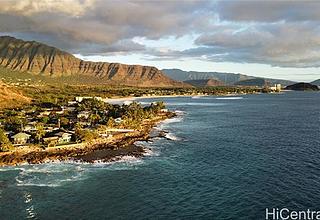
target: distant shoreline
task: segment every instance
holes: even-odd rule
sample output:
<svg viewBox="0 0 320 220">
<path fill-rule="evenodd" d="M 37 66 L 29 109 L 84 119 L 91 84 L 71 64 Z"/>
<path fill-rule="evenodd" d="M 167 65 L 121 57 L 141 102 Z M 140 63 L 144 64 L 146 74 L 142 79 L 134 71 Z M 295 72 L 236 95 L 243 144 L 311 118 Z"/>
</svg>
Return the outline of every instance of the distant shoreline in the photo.
<svg viewBox="0 0 320 220">
<path fill-rule="evenodd" d="M 246 94 L 240 94 L 234 93 L 232 94 L 228 94 L 210 95 L 203 95 L 205 94 L 197 95 L 166 95 L 160 96 L 162 95 L 148 96 L 143 96 L 135 97 L 131 96 L 125 97 L 120 97 L 102 99 L 106 102 L 114 103 L 119 102 L 131 101 L 135 101 L 141 99 L 145 99 L 162 98 L 166 98 L 183 97 L 200 97 L 217 96 L 231 96 L 248 95 Z M 255 94 L 259 94 L 261 93 L 257 93 Z"/>
</svg>

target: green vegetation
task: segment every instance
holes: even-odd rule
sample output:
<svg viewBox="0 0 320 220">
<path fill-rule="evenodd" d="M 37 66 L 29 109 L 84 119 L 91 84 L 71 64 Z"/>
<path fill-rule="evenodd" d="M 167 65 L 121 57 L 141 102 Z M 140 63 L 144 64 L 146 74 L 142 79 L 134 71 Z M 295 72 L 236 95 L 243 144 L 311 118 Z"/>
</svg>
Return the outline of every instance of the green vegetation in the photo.
<svg viewBox="0 0 320 220">
<path fill-rule="evenodd" d="M 79 142 L 88 142 L 93 140 L 99 137 L 99 134 L 97 132 L 86 129 L 77 129 L 75 134 L 76 138 L 76 141 Z"/>
<path fill-rule="evenodd" d="M 6 135 L 3 129 L 0 128 L 0 152 L 4 152 L 9 151 L 14 149 L 13 146 Z"/>
<path fill-rule="evenodd" d="M 122 88 L 98 85 L 94 86 L 65 85 L 57 86 L 49 85 L 51 86 L 26 86 L 20 88 L 26 96 L 30 97 L 39 102 L 65 103 L 69 100 L 71 100 L 75 97 L 79 96 L 104 97 L 102 98 L 121 97 L 126 97 L 130 96 L 134 97 L 149 96 L 157 96 L 180 95 L 221 95 L 235 93 L 239 94 L 252 93 L 262 92 L 262 88 L 246 87 L 216 87 L 194 88 L 170 88 L 166 89 L 162 88 L 145 88 L 123 87 Z"/>
<path fill-rule="evenodd" d="M 52 147 L 57 145 L 61 145 L 73 142 L 88 142 L 101 136 L 107 137 L 110 133 L 107 131 L 111 129 L 116 131 L 119 129 L 141 129 L 143 125 L 143 121 L 147 119 L 152 119 L 161 116 L 161 110 L 166 107 L 163 102 L 152 103 L 150 106 L 143 106 L 137 102 L 133 102 L 128 105 L 113 105 L 96 98 L 86 98 L 79 102 L 60 102 L 55 100 L 52 102 L 47 101 L 45 102 L 37 101 L 19 108 L 6 110 L 0 114 L 0 121 L 1 151 L 6 151 L 12 149 L 12 145 L 9 139 L 19 145 L 38 145 L 41 147 Z M 14 136 L 19 133 L 19 138 Z"/>
</svg>

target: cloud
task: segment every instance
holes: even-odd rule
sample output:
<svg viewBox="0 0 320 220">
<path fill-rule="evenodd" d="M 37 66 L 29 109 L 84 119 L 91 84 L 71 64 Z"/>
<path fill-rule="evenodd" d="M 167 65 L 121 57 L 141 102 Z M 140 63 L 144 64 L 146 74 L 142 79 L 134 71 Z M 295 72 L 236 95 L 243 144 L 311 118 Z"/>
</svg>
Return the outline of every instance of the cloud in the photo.
<svg viewBox="0 0 320 220">
<path fill-rule="evenodd" d="M 195 41 L 196 47 L 190 49 L 179 51 L 169 51 L 165 53 L 155 53 L 154 56 L 157 59 L 200 59 L 209 61 L 220 62 L 253 63 L 257 63 L 270 64 L 271 66 L 288 67 L 320 67 L 320 29 L 316 23 L 302 24 L 296 24 L 278 23 L 276 24 L 258 24 L 244 28 L 219 32 L 205 33 L 199 36 Z"/>
<path fill-rule="evenodd" d="M 12 13 L 20 15 L 31 16 L 38 13 L 47 12 L 59 12 L 73 16 L 79 16 L 84 15 L 85 11 L 93 7 L 96 0 L 71 0 L 67 1 L 55 0 L 44 0 L 40 1 L 36 0 L 1 0 L 1 11 L 7 13 Z"/>
<path fill-rule="evenodd" d="M 222 20 L 248 22 L 274 22 L 282 20 L 287 21 L 320 21 L 320 3 L 317 1 L 308 0 L 304 1 L 294 0 L 282 0 L 258 1 L 248 0 L 236 1 L 230 0 L 232 1 L 218 1 L 217 6 L 219 12 L 219 16 Z"/>
<path fill-rule="evenodd" d="M 183 36 L 187 34 L 201 22 L 202 17 L 211 13 L 212 2 L 206 1 L 188 1 L 183 4 L 178 1 L 145 1 L 133 0 L 129 1 L 79 0 L 60 1 L 50 0 L 41 1 L 35 0 L 28 0 L 16 1 L 8 0 L 1 2 L 0 15 L 0 32 L 12 33 L 28 36 L 33 35 L 35 40 L 40 39 L 45 40 L 44 35 L 48 36 L 46 43 L 57 46 L 64 42 L 65 47 L 71 51 L 78 49 L 78 53 L 87 52 L 82 49 L 88 49 L 87 45 L 91 43 L 93 48 L 98 48 L 97 44 L 104 48 L 115 48 L 124 42 L 129 42 L 135 37 L 144 37 L 150 39 L 159 39 L 168 36 Z M 84 48 L 78 46 L 82 44 L 87 44 Z M 137 49 L 131 45 L 127 48 Z M 96 53 L 106 52 L 100 50 Z"/>
<path fill-rule="evenodd" d="M 283 67 L 320 67 L 320 52 L 320 2 L 312 1 L 196 1 L 151 1 L 129 0 L 125 1 L 105 0 L 42 0 L 2 0 L 0 10 L 0 33 L 6 34 L 29 40 L 37 40 L 73 53 L 85 55 L 105 55 L 138 53 L 145 55 L 147 59 L 160 60 L 177 59 L 181 60 L 196 59 L 218 62 L 259 63 Z M 194 42 L 187 42 L 185 47 L 177 51 L 165 46 L 161 48 L 156 46 L 157 42 L 166 39 L 181 39 L 187 36 L 197 36 Z M 154 46 L 135 41 L 136 37 L 155 41 Z"/>
</svg>

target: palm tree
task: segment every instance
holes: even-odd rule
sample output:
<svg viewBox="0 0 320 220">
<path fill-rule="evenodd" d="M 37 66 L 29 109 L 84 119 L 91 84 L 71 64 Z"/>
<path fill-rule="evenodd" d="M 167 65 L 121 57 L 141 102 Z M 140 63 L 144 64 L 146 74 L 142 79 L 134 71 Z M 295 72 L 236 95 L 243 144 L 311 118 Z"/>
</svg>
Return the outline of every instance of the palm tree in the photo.
<svg viewBox="0 0 320 220">
<path fill-rule="evenodd" d="M 90 118 L 90 123 L 94 125 L 102 118 L 97 114 L 91 114 L 89 118 Z"/>
<path fill-rule="evenodd" d="M 36 130 L 35 139 L 36 139 L 39 144 L 42 138 L 45 134 L 45 131 L 42 123 L 38 123 L 36 126 Z"/>
</svg>

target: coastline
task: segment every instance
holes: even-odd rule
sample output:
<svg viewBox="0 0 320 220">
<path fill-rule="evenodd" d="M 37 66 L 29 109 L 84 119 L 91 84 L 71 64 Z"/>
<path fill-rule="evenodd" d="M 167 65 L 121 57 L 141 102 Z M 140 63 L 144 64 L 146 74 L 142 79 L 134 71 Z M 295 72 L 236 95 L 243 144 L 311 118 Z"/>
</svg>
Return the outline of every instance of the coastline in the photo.
<svg viewBox="0 0 320 220">
<path fill-rule="evenodd" d="M 121 157 L 126 156 L 143 157 L 147 149 L 141 146 L 133 144 L 138 141 L 148 141 L 150 138 L 150 134 L 153 128 L 159 123 L 165 120 L 176 116 L 176 113 L 169 112 L 164 115 L 160 115 L 154 119 L 148 121 L 144 121 L 142 125 L 142 129 L 136 131 L 132 134 L 127 136 L 122 134 L 115 136 L 112 140 L 100 138 L 91 143 L 81 143 L 69 148 L 64 146 L 43 149 L 37 148 L 33 148 L 30 150 L 21 149 L 9 152 L 4 152 L 0 153 L 0 167 L 7 166 L 16 166 L 26 164 L 36 164 L 67 161 L 90 163 L 94 163 L 95 161 L 104 162 L 113 162 L 121 159 Z M 160 133 L 158 137 L 161 137 Z"/>
<path fill-rule="evenodd" d="M 115 103 L 129 101 L 135 101 L 141 99 L 147 99 L 160 98 L 164 98 L 183 97 L 198 97 L 217 96 L 233 96 L 246 95 L 246 93 L 242 94 L 236 93 L 231 93 L 229 94 L 223 94 L 213 95 L 203 94 L 197 95 L 199 94 L 191 95 L 157 95 L 133 97 L 134 96 L 121 97 L 107 98 L 103 100 L 106 102 L 108 102 L 113 104 Z"/>
<path fill-rule="evenodd" d="M 151 98 L 149 99 L 156 98 L 162 98 L 179 97 L 192 97 L 193 95 L 166 95 L 160 96 L 162 95 L 157 95 L 155 96 L 143 96 L 135 97 L 131 96 L 123 97 L 107 98 L 103 100 L 106 102 L 113 103 L 129 101 L 133 101 L 141 99 L 146 99 Z M 209 96 L 207 95 L 194 95 L 196 96 Z"/>
</svg>

